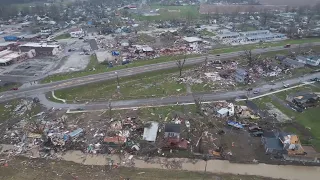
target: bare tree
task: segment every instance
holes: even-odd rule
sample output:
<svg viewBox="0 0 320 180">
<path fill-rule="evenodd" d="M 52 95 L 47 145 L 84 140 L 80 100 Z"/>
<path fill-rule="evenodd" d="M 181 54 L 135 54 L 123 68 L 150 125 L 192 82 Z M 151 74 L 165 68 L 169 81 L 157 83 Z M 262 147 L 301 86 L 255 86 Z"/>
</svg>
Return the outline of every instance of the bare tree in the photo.
<svg viewBox="0 0 320 180">
<path fill-rule="evenodd" d="M 260 13 L 260 20 L 262 25 L 265 26 L 269 20 L 273 17 L 272 13 L 266 9 L 262 9 L 264 10 Z"/>
<path fill-rule="evenodd" d="M 186 55 L 185 55 L 183 60 L 181 59 L 177 60 L 176 63 L 179 69 L 179 77 L 183 76 L 182 75 L 182 73 L 186 59 Z"/>
<path fill-rule="evenodd" d="M 244 50 L 243 54 L 241 56 L 245 59 L 246 59 L 249 65 L 249 67 L 252 67 L 254 64 L 259 58 L 259 56 L 253 54 L 251 49 L 249 50 Z"/>
<path fill-rule="evenodd" d="M 111 99 L 109 99 L 108 108 L 109 114 L 109 118 L 112 119 L 113 113 L 112 115 L 112 110 Z"/>
</svg>

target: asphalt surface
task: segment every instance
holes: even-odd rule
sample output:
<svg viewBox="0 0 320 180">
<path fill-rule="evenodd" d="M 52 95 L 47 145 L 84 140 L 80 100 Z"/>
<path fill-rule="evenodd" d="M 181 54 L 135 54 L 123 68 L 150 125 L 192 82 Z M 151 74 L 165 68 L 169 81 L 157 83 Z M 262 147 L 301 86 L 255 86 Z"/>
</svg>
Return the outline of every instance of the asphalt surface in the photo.
<svg viewBox="0 0 320 180">
<path fill-rule="evenodd" d="M 183 104 L 194 103 L 194 97 L 199 98 L 204 102 L 209 102 L 223 100 L 233 100 L 238 99 L 242 96 L 254 97 L 265 93 L 271 92 L 270 89 L 278 90 L 279 89 L 283 89 L 284 84 L 288 84 L 291 86 L 305 82 L 312 78 L 320 76 L 320 73 L 314 73 L 316 74 L 307 75 L 303 77 L 296 78 L 290 79 L 273 84 L 268 84 L 254 88 L 249 94 L 247 91 L 234 91 L 214 93 L 210 93 L 192 94 L 184 96 L 174 96 L 159 98 L 138 99 L 132 100 L 128 100 L 112 101 L 111 104 L 112 108 L 117 109 L 125 109 L 142 107 L 155 106 L 171 105 L 178 104 Z M 80 108 L 86 110 L 101 110 L 109 108 L 109 102 L 102 102 L 83 104 L 66 104 L 58 103 L 47 100 L 43 94 L 38 96 L 40 98 L 40 102 L 44 105 L 49 108 L 76 109 Z M 260 93 L 258 94 L 253 94 L 252 92 L 259 89 Z"/>
<path fill-rule="evenodd" d="M 96 74 L 83 77 L 76 78 L 44 84 L 40 84 L 28 87 L 14 91 L 9 91 L 0 93 L 0 102 L 8 101 L 13 99 L 27 97 L 41 94 L 55 90 L 73 87 L 87 84 L 97 82 L 109 80 L 114 79 L 118 76 L 123 77 L 149 72 L 160 70 L 173 68 L 177 66 L 175 61 L 170 61 L 172 62 L 161 63 L 142 66 L 131 68 L 124 69 L 116 71 L 117 75 L 114 71 L 104 73 Z M 212 55 L 208 56 L 208 60 L 218 59 L 222 60 L 223 59 L 227 59 L 237 57 L 243 53 L 241 50 L 237 52 L 227 53 L 220 54 L 220 56 Z M 273 47 L 261 49 L 257 49 L 253 50 L 253 53 L 264 53 L 268 52 L 284 50 L 289 49 L 282 46 Z M 187 58 L 185 65 L 191 65 L 200 63 L 204 61 L 205 56 L 201 57 L 193 58 Z M 320 45 L 320 41 L 319 43 L 308 43 L 300 45 L 302 47 L 311 45 L 316 46 Z M 291 45 L 291 49 L 297 48 L 299 45 Z"/>
</svg>

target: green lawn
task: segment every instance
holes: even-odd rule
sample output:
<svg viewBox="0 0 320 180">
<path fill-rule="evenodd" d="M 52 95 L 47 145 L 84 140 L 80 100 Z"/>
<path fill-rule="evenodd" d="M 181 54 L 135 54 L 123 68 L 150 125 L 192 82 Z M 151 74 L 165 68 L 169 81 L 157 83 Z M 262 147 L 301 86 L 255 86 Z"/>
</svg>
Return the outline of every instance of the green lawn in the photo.
<svg viewBox="0 0 320 180">
<path fill-rule="evenodd" d="M 186 94 L 186 88 L 184 84 L 179 84 L 175 81 L 173 77 L 178 77 L 178 68 L 173 69 L 165 70 L 146 73 L 128 77 L 119 78 L 120 89 L 120 93 L 117 92 L 117 79 L 113 80 L 104 82 L 93 83 L 88 86 L 83 86 L 71 88 L 55 91 L 55 95 L 60 98 L 65 99 L 71 101 L 76 99 L 80 101 L 86 101 L 100 99 L 106 100 L 111 99 L 136 99 L 141 98 L 160 97 L 172 95 L 181 95 Z M 185 67 L 185 71 L 186 70 L 192 67 Z"/>
<path fill-rule="evenodd" d="M 4 86 L 0 86 L 0 92 L 2 92 L 10 90 L 12 88 L 21 86 L 21 84 L 15 83 L 11 83 L 13 84 L 9 84 Z"/>
<path fill-rule="evenodd" d="M 276 42 L 261 43 L 255 44 L 244 45 L 238 46 L 234 46 L 220 49 L 216 49 L 209 52 L 212 54 L 215 54 L 228 53 L 232 52 L 241 51 L 245 49 L 254 49 L 268 47 L 283 46 L 287 44 L 300 44 L 307 43 L 320 42 L 320 38 L 310 38 L 306 39 L 290 39 L 282 41 Z"/>
<path fill-rule="evenodd" d="M 116 66 L 112 68 L 109 68 L 105 65 L 101 64 L 97 61 L 96 56 L 92 55 L 90 59 L 90 61 L 86 69 L 82 71 L 58 74 L 46 77 L 46 78 L 41 81 L 41 83 L 47 83 L 57 81 L 64 80 L 72 78 L 81 77 L 93 74 L 96 74 L 106 72 L 119 70 L 124 69 L 128 67 L 129 68 L 147 65 L 165 62 L 174 61 L 179 59 L 183 59 L 185 57 L 184 55 L 168 56 L 163 56 L 158 58 L 146 60 L 142 60 L 131 63 L 127 65 L 127 67 L 123 65 Z M 202 56 L 198 54 L 190 54 L 192 55 L 187 55 L 187 58 L 196 57 Z M 95 70 L 92 69 L 95 68 Z"/>
<path fill-rule="evenodd" d="M 64 33 L 66 34 L 62 34 L 58 36 L 57 36 L 54 38 L 55 40 L 66 39 L 70 38 L 72 36 L 68 33 Z"/>
</svg>

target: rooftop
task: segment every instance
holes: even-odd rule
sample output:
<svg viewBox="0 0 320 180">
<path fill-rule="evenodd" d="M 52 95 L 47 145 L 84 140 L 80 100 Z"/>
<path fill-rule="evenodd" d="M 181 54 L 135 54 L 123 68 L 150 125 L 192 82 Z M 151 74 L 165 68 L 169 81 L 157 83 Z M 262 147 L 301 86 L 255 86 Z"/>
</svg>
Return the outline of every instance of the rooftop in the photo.
<svg viewBox="0 0 320 180">
<path fill-rule="evenodd" d="M 158 129 L 159 123 L 155 122 L 148 122 L 150 123 L 150 127 L 145 127 L 144 130 L 143 136 L 143 140 L 150 141 L 154 142 L 156 140 Z"/>
<path fill-rule="evenodd" d="M 165 127 L 165 132 L 173 132 L 180 133 L 180 124 L 166 124 Z"/>
<path fill-rule="evenodd" d="M 203 40 L 201 38 L 195 37 L 185 37 L 182 39 L 188 42 L 189 43 L 196 42 L 200 42 Z"/>
</svg>

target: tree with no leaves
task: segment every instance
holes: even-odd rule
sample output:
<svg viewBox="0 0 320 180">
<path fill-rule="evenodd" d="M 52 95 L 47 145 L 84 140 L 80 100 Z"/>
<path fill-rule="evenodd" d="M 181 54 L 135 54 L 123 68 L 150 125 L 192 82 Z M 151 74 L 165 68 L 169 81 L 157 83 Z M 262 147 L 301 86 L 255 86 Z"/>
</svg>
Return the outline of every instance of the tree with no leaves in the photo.
<svg viewBox="0 0 320 180">
<path fill-rule="evenodd" d="M 179 69 L 179 77 L 183 76 L 182 75 L 182 70 L 183 70 L 186 59 L 186 55 L 185 55 L 183 60 L 181 60 L 181 59 L 176 61 L 176 63 Z"/>
<path fill-rule="evenodd" d="M 245 59 L 246 59 L 249 65 L 249 67 L 252 67 L 254 64 L 259 58 L 259 57 L 253 54 L 251 49 L 249 50 L 244 50 L 243 54 L 241 56 Z"/>
</svg>

